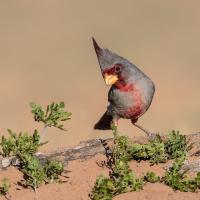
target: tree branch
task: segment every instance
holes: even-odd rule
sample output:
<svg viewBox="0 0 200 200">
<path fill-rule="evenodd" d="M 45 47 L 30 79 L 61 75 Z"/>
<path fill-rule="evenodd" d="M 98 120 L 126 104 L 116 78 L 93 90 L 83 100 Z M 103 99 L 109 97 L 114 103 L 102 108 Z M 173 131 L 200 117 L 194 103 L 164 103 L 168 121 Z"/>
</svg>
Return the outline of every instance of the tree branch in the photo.
<svg viewBox="0 0 200 200">
<path fill-rule="evenodd" d="M 76 146 L 72 148 L 65 148 L 61 150 L 52 152 L 50 153 L 40 153 L 36 154 L 36 155 L 43 164 L 46 160 L 51 159 L 55 159 L 61 161 L 66 165 L 67 165 L 68 161 L 80 159 L 86 159 L 90 157 L 94 156 L 99 153 L 101 154 L 105 154 L 105 144 L 112 141 L 112 139 L 110 138 L 105 140 L 99 139 L 95 139 L 81 142 Z M 193 144 L 193 146 L 189 153 L 190 156 L 195 156 L 200 157 L 200 131 L 196 133 L 194 133 L 187 135 L 186 136 L 186 137 L 190 144 Z M 19 162 L 15 157 L 3 158 L 0 157 L 0 170 L 6 168 L 11 165 L 15 165 L 14 166 L 19 164 Z M 185 163 L 183 169 L 187 169 L 195 171 L 200 171 L 200 158 L 198 160 Z M 165 134 L 162 138 L 166 138 Z M 143 137 L 142 141 L 146 141 Z M 141 140 L 137 139 L 137 142 Z"/>
</svg>

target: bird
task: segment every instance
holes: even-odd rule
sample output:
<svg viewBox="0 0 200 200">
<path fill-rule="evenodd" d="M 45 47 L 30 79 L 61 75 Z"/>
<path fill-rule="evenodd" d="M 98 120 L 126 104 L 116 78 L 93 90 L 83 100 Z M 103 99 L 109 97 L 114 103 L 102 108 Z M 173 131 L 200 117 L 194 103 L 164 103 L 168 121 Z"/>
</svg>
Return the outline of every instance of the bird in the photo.
<svg viewBox="0 0 200 200">
<path fill-rule="evenodd" d="M 93 44 L 96 54 L 102 75 L 106 85 L 110 86 L 110 89 L 108 93 L 108 100 L 109 104 L 106 111 L 100 119 L 94 126 L 94 129 L 103 130 L 108 130 L 112 129 L 112 124 L 117 127 L 120 118 L 126 119 L 130 119 L 133 125 L 137 127 L 143 131 L 149 138 L 154 134 L 147 130 L 137 123 L 139 118 L 148 110 L 152 102 L 153 97 L 155 92 L 155 85 L 151 79 L 140 69 L 134 64 L 125 58 L 120 56 L 117 54 L 106 48 L 102 48 L 97 44 L 96 40 L 92 37 Z"/>
</svg>

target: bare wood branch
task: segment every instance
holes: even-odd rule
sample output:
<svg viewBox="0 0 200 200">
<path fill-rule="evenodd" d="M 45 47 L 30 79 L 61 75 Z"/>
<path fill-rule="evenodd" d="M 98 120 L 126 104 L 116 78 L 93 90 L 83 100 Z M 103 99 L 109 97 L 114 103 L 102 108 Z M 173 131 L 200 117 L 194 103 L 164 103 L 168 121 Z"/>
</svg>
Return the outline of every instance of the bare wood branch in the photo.
<svg viewBox="0 0 200 200">
<path fill-rule="evenodd" d="M 68 162 L 68 161 L 80 159 L 85 159 L 93 156 L 99 153 L 101 154 L 105 154 L 105 151 L 104 144 L 109 142 L 113 139 L 110 138 L 105 140 L 99 139 L 95 139 L 81 142 L 76 146 L 72 148 L 65 148 L 61 150 L 52 152 L 50 153 L 40 153 L 36 154 L 36 155 L 43 164 L 47 159 L 54 159 L 62 161 L 66 166 Z M 193 143 L 193 148 L 190 150 L 189 155 L 192 156 L 200 156 L 200 132 L 199 132 L 187 135 L 186 136 L 190 143 Z M 6 168 L 11 165 L 18 165 L 19 161 L 15 158 L 14 157 L 10 157 L 8 158 L 0 158 L 0 170 Z M 199 161 L 195 161 L 192 163 L 187 163 L 187 166 L 185 165 L 186 168 L 191 167 L 196 169 L 194 170 L 200 171 L 200 159 Z M 143 138 L 140 139 L 136 139 L 133 141 L 147 141 L 147 139 Z M 161 136 L 164 138 L 167 136 Z"/>
<path fill-rule="evenodd" d="M 36 155 L 42 163 L 49 159 L 53 159 L 61 161 L 66 165 L 68 161 L 80 159 L 85 159 L 95 155 L 99 153 L 104 154 L 105 152 L 105 150 L 102 144 L 112 139 L 103 140 L 101 139 L 94 139 L 92 140 L 91 140 L 80 142 L 78 146 L 71 148 L 65 148 L 61 150 L 52 152 L 50 153 L 40 153 L 36 154 Z M 14 157 L 9 157 L 7 158 L 0 158 L 0 170 L 3 169 L 4 169 L 11 165 L 15 165 L 14 166 L 19 164 L 19 161 Z"/>
</svg>

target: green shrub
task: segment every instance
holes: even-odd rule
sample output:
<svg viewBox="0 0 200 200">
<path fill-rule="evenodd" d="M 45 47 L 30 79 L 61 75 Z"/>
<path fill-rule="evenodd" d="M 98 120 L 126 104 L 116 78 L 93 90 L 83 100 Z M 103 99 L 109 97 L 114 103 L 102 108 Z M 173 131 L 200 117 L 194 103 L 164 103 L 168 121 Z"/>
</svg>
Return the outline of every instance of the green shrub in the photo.
<svg viewBox="0 0 200 200">
<path fill-rule="evenodd" d="M 134 144 L 128 148 L 128 153 L 131 155 L 132 159 L 139 161 L 144 160 L 151 160 L 149 161 L 153 164 L 157 164 L 163 162 L 164 162 L 167 160 L 167 156 L 165 150 L 164 142 L 161 140 L 160 136 L 157 135 L 156 137 L 147 144 Z"/>
<path fill-rule="evenodd" d="M 188 147 L 186 137 L 185 135 L 182 135 L 178 132 L 180 131 L 174 131 L 174 130 L 169 133 L 169 135 L 168 139 L 165 143 L 165 151 L 168 156 L 169 159 L 172 159 L 180 157 L 183 155 L 187 155 L 186 154 L 188 150 Z"/>
<path fill-rule="evenodd" d="M 92 194 L 90 195 L 91 199 L 96 200 L 111 200 L 114 194 L 115 188 L 114 184 L 112 179 L 104 177 L 103 175 L 102 175 L 98 177 L 92 190 Z"/>
<path fill-rule="evenodd" d="M 1 181 L 0 186 L 0 196 L 6 196 L 8 194 L 9 190 L 9 189 L 11 186 L 8 178 L 4 177 Z"/>
<path fill-rule="evenodd" d="M 185 160 L 185 155 L 180 156 L 182 157 L 176 159 L 174 162 L 172 167 L 165 173 L 165 177 L 163 177 L 164 183 L 171 187 L 175 190 L 179 190 L 185 192 L 194 192 L 198 189 L 200 189 L 200 172 L 198 173 L 197 174 L 195 178 L 191 179 L 186 176 L 186 172 L 182 170 L 181 170 Z"/>
<path fill-rule="evenodd" d="M 9 129 L 9 135 L 8 139 L 2 136 L 1 142 L 2 150 L 2 154 L 4 157 L 11 156 L 15 156 L 19 161 L 19 170 L 23 172 L 24 176 L 24 181 L 23 185 L 27 187 L 32 187 L 36 192 L 36 188 L 40 186 L 43 183 L 48 183 L 59 179 L 59 177 L 64 170 L 64 166 L 61 162 L 53 160 L 48 160 L 43 167 L 39 160 L 34 154 L 38 151 L 38 147 L 46 143 L 40 144 L 40 136 L 36 129 L 32 135 L 26 132 L 17 134 Z M 63 102 L 59 103 L 53 103 L 47 106 L 46 111 L 45 111 L 39 106 L 34 103 L 31 103 L 32 112 L 34 116 L 35 121 L 41 121 L 45 124 L 45 128 L 53 126 L 65 131 L 62 124 L 59 123 L 70 119 L 71 113 L 63 110 L 65 106 Z"/>
<path fill-rule="evenodd" d="M 47 180 L 50 180 L 48 181 L 53 182 L 54 180 L 58 180 L 59 179 L 59 175 L 61 175 L 64 170 L 64 164 L 61 162 L 54 160 L 47 160 L 46 165 L 45 163 L 44 169 L 46 176 Z"/>
<path fill-rule="evenodd" d="M 107 178 L 103 176 L 98 177 L 92 190 L 90 197 L 93 200 L 110 200 L 115 196 L 122 193 L 130 191 L 136 191 L 142 189 L 143 185 L 143 180 L 141 179 L 136 178 L 135 174 L 130 170 L 128 163 L 129 158 L 130 160 L 130 155 L 128 154 L 127 149 L 129 146 L 130 141 L 127 137 L 123 136 L 119 136 L 116 127 L 112 126 L 113 133 L 114 137 L 114 146 L 110 149 L 111 151 L 110 155 L 107 158 L 107 163 L 110 163 L 110 174 L 109 172 L 110 177 L 108 178 Z"/>
<path fill-rule="evenodd" d="M 46 176 L 44 168 L 40 163 L 37 157 L 27 154 L 23 154 L 21 158 L 21 165 L 20 170 L 23 172 L 25 181 L 24 184 L 24 186 L 28 187 L 29 186 L 35 189 L 41 185 L 46 179 Z"/>
<path fill-rule="evenodd" d="M 159 182 L 160 181 L 160 177 L 155 174 L 155 172 L 147 172 L 147 173 L 144 177 L 144 181 L 152 183 Z"/>
<path fill-rule="evenodd" d="M 35 121 L 39 122 L 43 122 L 45 125 L 45 127 L 49 127 L 53 126 L 58 128 L 62 130 L 66 130 L 63 126 L 63 124 L 59 124 L 62 122 L 70 119 L 72 114 L 69 112 L 64 110 L 65 106 L 64 102 L 57 103 L 53 102 L 52 104 L 48 105 L 47 106 L 46 110 L 44 111 L 42 107 L 33 102 L 31 102 L 30 105 L 32 110 L 31 112 L 33 113 Z"/>
<path fill-rule="evenodd" d="M 10 135 L 8 139 L 3 136 L 2 137 L 1 144 L 4 158 L 5 157 L 10 156 L 12 156 L 10 155 L 19 157 L 22 154 L 28 154 L 32 155 L 36 153 L 38 149 L 39 146 L 41 146 L 41 144 L 39 144 L 40 139 L 40 135 L 39 135 L 37 130 L 34 131 L 33 135 L 29 135 L 29 133 L 21 133 L 17 134 L 12 131 L 13 130 L 8 129 L 9 135 Z"/>
</svg>

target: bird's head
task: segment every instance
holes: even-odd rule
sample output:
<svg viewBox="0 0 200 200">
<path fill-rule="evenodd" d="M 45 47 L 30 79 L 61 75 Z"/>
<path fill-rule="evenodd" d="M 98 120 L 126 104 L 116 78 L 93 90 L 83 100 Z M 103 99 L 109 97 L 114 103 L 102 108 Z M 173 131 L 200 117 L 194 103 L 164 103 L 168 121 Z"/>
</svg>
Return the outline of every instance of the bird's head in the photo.
<svg viewBox="0 0 200 200">
<path fill-rule="evenodd" d="M 137 77 L 137 73 L 139 75 L 140 70 L 126 59 L 122 57 L 107 49 L 101 48 L 97 43 L 94 38 L 92 38 L 95 51 L 98 59 L 102 74 L 106 84 L 108 85 L 112 85 L 120 82 L 124 84 L 135 77 L 135 74 Z"/>
</svg>

